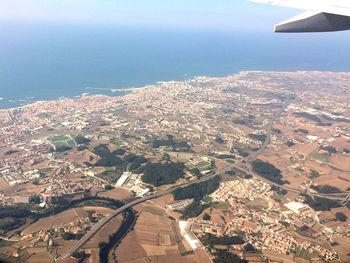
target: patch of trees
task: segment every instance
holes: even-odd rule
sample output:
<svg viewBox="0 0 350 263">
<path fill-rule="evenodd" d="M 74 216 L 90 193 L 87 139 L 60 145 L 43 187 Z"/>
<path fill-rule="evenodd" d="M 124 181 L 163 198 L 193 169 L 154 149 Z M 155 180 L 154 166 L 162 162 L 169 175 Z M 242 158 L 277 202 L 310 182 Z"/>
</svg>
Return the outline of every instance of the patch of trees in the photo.
<svg viewBox="0 0 350 263">
<path fill-rule="evenodd" d="M 110 167 L 114 166 L 118 166 L 122 164 L 122 159 L 116 156 L 115 154 L 111 153 L 107 146 L 108 145 L 103 144 L 96 146 L 94 149 L 94 153 L 98 155 L 101 159 L 97 161 L 95 165 L 97 166 Z"/>
<path fill-rule="evenodd" d="M 84 233 L 80 233 L 74 234 L 69 232 L 65 232 L 63 233 L 62 234 L 62 238 L 65 240 L 77 240 L 81 239 L 84 235 Z"/>
<path fill-rule="evenodd" d="M 265 142 L 265 141 L 267 137 L 267 135 L 265 134 L 249 134 L 248 137 L 252 139 L 257 140 L 261 142 Z"/>
<path fill-rule="evenodd" d="M 221 159 L 235 159 L 235 156 L 233 155 L 225 154 L 221 154 L 223 155 L 219 155 L 218 158 Z"/>
<path fill-rule="evenodd" d="M 58 147 L 57 145 L 55 151 L 60 153 L 68 151 L 72 149 L 70 146 L 66 145 L 59 145 Z"/>
<path fill-rule="evenodd" d="M 291 141 L 287 141 L 286 144 L 288 147 L 294 146 L 295 144 L 295 143 Z"/>
<path fill-rule="evenodd" d="M 211 218 L 212 217 L 208 214 L 206 212 L 203 216 L 203 220 L 210 220 Z"/>
<path fill-rule="evenodd" d="M 218 237 L 212 234 L 208 233 L 207 233 L 201 238 L 201 242 L 206 246 L 223 245 L 229 245 L 244 244 L 245 242 L 241 237 L 237 236 L 229 236 L 225 235 Z"/>
<path fill-rule="evenodd" d="M 309 132 L 309 131 L 305 129 L 300 128 L 294 131 L 296 132 L 300 132 L 304 134 L 308 134 Z"/>
<path fill-rule="evenodd" d="M 172 192 L 173 195 L 175 200 L 189 199 L 192 198 L 199 201 L 203 199 L 206 195 L 210 194 L 216 190 L 219 186 L 220 182 L 220 178 L 219 176 L 215 176 L 215 177 L 207 181 L 202 182 L 197 184 L 193 184 L 186 187 L 180 188 L 177 189 Z"/>
<path fill-rule="evenodd" d="M 113 154 L 118 155 L 120 156 L 125 154 L 125 150 L 120 148 L 112 152 Z"/>
<path fill-rule="evenodd" d="M 337 152 L 336 148 L 332 146 L 321 146 L 320 148 L 324 150 L 328 151 L 329 154 L 336 154 Z"/>
<path fill-rule="evenodd" d="M 201 204 L 199 200 L 196 200 L 193 202 L 185 208 L 182 212 L 182 218 L 186 219 L 192 217 L 196 217 L 200 215 L 206 208 L 210 207 L 210 204 Z"/>
<path fill-rule="evenodd" d="M 339 188 L 332 186 L 326 184 L 326 185 L 319 186 L 311 185 L 310 184 L 310 188 L 314 189 L 315 190 L 320 193 L 328 194 L 333 193 L 340 193 L 342 192 Z"/>
<path fill-rule="evenodd" d="M 213 254 L 215 257 L 213 260 L 214 263 L 247 263 L 249 262 L 245 260 L 234 254 L 230 253 L 226 250 L 217 249 Z"/>
<path fill-rule="evenodd" d="M 5 155 L 9 155 L 19 152 L 16 150 L 9 150 L 5 152 Z"/>
<path fill-rule="evenodd" d="M 310 114 L 305 112 L 296 112 L 292 114 L 297 117 L 301 117 L 317 122 L 322 122 L 320 118 L 315 115 Z"/>
<path fill-rule="evenodd" d="M 190 147 L 186 141 L 175 141 L 172 135 L 167 135 L 168 140 L 154 140 L 152 144 L 153 149 L 154 148 L 158 148 L 161 146 L 171 146 L 173 151 L 177 151 L 177 149 L 182 149 L 189 150 L 190 148 Z"/>
<path fill-rule="evenodd" d="M 82 135 L 79 135 L 74 138 L 74 139 L 77 144 L 87 144 L 91 142 L 91 140 L 87 138 Z"/>
<path fill-rule="evenodd" d="M 149 163 L 145 166 L 144 167 L 144 173 L 142 177 L 143 182 L 151 184 L 155 186 L 160 186 L 166 184 L 171 184 L 176 182 L 179 178 L 183 178 L 184 176 L 184 171 L 183 171 L 185 167 L 183 163 L 177 163 L 169 162 L 164 164 L 160 163 Z"/>
<path fill-rule="evenodd" d="M 1 230 L 10 231 L 15 229 L 21 226 L 26 222 L 25 218 L 5 218 L 0 220 L 0 228 Z"/>
<path fill-rule="evenodd" d="M 307 195 L 306 194 L 304 203 L 308 204 L 310 207 L 316 211 L 329 211 L 333 208 L 339 207 L 341 206 L 337 201 L 319 197 L 314 197 L 314 199 L 313 199 L 309 196 Z"/>
<path fill-rule="evenodd" d="M 125 211 L 124 216 L 122 223 L 117 232 L 116 232 L 109 236 L 109 238 L 108 242 L 103 242 L 99 243 L 99 252 L 100 262 L 103 263 L 107 263 L 109 262 L 108 257 L 110 250 L 118 246 L 118 245 L 121 241 L 134 226 L 136 222 L 136 217 L 134 211 L 129 208 Z"/>
<path fill-rule="evenodd" d="M 199 169 L 198 168 L 194 168 L 190 170 L 189 171 L 189 172 L 196 176 L 198 178 L 200 178 L 202 175 Z"/>
<path fill-rule="evenodd" d="M 258 159 L 254 161 L 253 160 L 252 165 L 253 171 L 266 179 L 276 183 L 282 185 L 285 183 L 282 179 L 281 171 L 275 167 L 271 164 L 266 162 L 264 162 Z"/>
<path fill-rule="evenodd" d="M 282 133 L 280 129 L 272 128 L 272 131 L 278 134 L 281 134 Z"/>
<path fill-rule="evenodd" d="M 218 144 L 223 144 L 225 141 L 220 137 L 218 136 L 215 138 L 215 142 L 220 143 Z"/>
<path fill-rule="evenodd" d="M 347 217 L 344 213 L 340 212 L 337 212 L 335 216 L 335 217 L 337 221 L 346 222 L 347 218 Z"/>
</svg>

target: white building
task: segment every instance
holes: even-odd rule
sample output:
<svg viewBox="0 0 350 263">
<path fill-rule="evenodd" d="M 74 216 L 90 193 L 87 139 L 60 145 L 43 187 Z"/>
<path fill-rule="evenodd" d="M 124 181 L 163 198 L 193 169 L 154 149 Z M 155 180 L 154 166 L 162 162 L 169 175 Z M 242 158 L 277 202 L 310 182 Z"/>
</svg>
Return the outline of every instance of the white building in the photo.
<svg viewBox="0 0 350 263">
<path fill-rule="evenodd" d="M 181 232 L 181 233 L 190 245 L 193 250 L 195 250 L 201 247 L 202 247 L 202 245 L 198 238 L 196 236 L 191 230 L 192 224 L 193 224 L 192 222 L 184 221 L 179 221 L 179 225 Z"/>
<path fill-rule="evenodd" d="M 116 186 L 119 186 L 120 187 L 128 181 L 129 177 L 128 175 L 123 174 L 118 180 L 116 184 Z"/>
<path fill-rule="evenodd" d="M 285 207 L 286 207 L 295 213 L 297 213 L 298 214 L 303 212 L 309 210 L 309 207 L 301 203 L 295 202 L 290 202 L 286 204 L 285 203 Z"/>
</svg>

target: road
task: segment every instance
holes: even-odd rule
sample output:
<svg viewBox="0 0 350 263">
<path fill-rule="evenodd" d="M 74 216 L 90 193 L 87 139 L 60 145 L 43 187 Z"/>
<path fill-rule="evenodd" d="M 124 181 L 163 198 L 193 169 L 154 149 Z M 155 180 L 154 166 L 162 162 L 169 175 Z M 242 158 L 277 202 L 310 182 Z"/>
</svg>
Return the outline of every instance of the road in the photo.
<svg viewBox="0 0 350 263">
<path fill-rule="evenodd" d="M 116 210 L 111 214 L 101 220 L 96 224 L 78 241 L 61 256 L 55 261 L 58 263 L 62 263 L 72 255 L 76 251 L 80 248 L 93 236 L 106 224 L 113 218 L 122 212 L 131 207 L 143 202 L 169 194 L 173 191 L 178 188 L 184 187 L 206 181 L 216 176 L 216 174 L 205 177 L 203 177 L 195 181 L 194 181 L 168 189 L 164 191 L 159 192 L 152 195 L 141 198 L 131 202 L 123 206 Z"/>
<path fill-rule="evenodd" d="M 234 164 L 230 164 L 229 166 L 222 170 L 210 176 L 203 177 L 197 180 L 170 188 L 167 190 L 148 196 L 138 199 L 127 204 L 116 210 L 111 214 L 100 221 L 96 224 L 78 241 L 61 256 L 55 261 L 58 263 L 62 263 L 72 255 L 76 251 L 80 248 L 93 236 L 107 223 L 113 218 L 125 210 L 133 206 L 151 199 L 157 198 L 171 193 L 173 191 L 178 188 L 184 187 L 202 182 L 207 181 L 216 176 L 221 175 L 234 168 L 242 170 L 238 165 L 249 160 L 254 158 L 262 152 L 266 148 L 270 141 L 270 137 L 272 132 L 272 127 L 274 122 L 282 113 L 287 106 L 286 104 L 281 110 L 270 122 L 267 128 L 267 136 L 264 142 L 260 148 L 246 157 L 240 160 Z"/>
<path fill-rule="evenodd" d="M 104 218 L 92 227 L 86 234 L 61 256 L 55 261 L 58 263 L 62 263 L 72 255 L 76 251 L 79 249 L 93 236 L 106 224 L 113 218 L 125 210 L 133 206 L 151 199 L 157 198 L 171 193 L 176 189 L 198 183 L 210 180 L 212 178 L 218 175 L 221 175 L 235 168 L 247 174 L 251 174 L 260 179 L 269 183 L 269 184 L 277 186 L 288 191 L 289 191 L 301 194 L 303 191 L 278 184 L 270 181 L 252 172 L 239 167 L 239 165 L 257 157 L 262 151 L 264 151 L 270 142 L 270 138 L 272 133 L 272 128 L 275 120 L 279 118 L 284 110 L 288 105 L 287 103 L 271 120 L 267 127 L 266 134 L 267 135 L 265 140 L 260 148 L 246 157 L 238 161 L 234 164 L 229 164 L 229 166 L 222 170 L 217 172 L 210 176 L 203 177 L 197 180 L 191 182 L 176 186 L 170 188 L 164 191 L 159 192 L 152 195 L 141 198 L 131 202 L 121 207 L 108 216 Z M 309 194 L 312 196 L 316 196 L 330 199 L 339 200 L 344 200 L 344 196 L 343 198 L 328 194 Z"/>
</svg>

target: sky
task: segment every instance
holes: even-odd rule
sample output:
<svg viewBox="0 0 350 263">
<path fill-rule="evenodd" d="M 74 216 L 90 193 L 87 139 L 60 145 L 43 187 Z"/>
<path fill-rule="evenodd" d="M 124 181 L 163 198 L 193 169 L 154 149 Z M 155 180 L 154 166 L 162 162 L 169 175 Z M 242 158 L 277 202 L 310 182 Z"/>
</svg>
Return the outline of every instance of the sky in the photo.
<svg viewBox="0 0 350 263">
<path fill-rule="evenodd" d="M 30 23 L 39 22 L 62 23 L 85 24 L 105 25 L 128 26 L 169 27 L 182 28 L 197 28 L 219 30 L 248 30 L 273 29 L 273 25 L 299 13 L 301 10 L 266 5 L 247 1 L 248 0 L 0 0 L 0 22 L 11 22 Z"/>
</svg>

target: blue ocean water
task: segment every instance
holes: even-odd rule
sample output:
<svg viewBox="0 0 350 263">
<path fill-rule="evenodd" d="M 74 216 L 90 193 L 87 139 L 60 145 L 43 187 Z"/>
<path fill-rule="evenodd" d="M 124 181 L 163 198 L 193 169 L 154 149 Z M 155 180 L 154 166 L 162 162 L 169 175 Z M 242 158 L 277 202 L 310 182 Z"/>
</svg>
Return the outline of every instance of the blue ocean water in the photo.
<svg viewBox="0 0 350 263">
<path fill-rule="evenodd" d="M 86 87 L 109 88 L 120 88 L 139 87 L 161 81 L 188 79 L 199 75 L 222 76 L 236 73 L 243 70 L 268 70 L 287 71 L 310 70 L 335 71 L 350 71 L 350 32 L 316 34 L 276 34 L 272 32 L 240 32 L 144 28 L 127 28 L 107 26 L 92 26 L 57 24 L 18 24 L 1 22 L 0 47 L 0 108 L 16 107 L 39 100 L 56 99 L 60 97 L 75 97 L 87 92 Z"/>
</svg>

